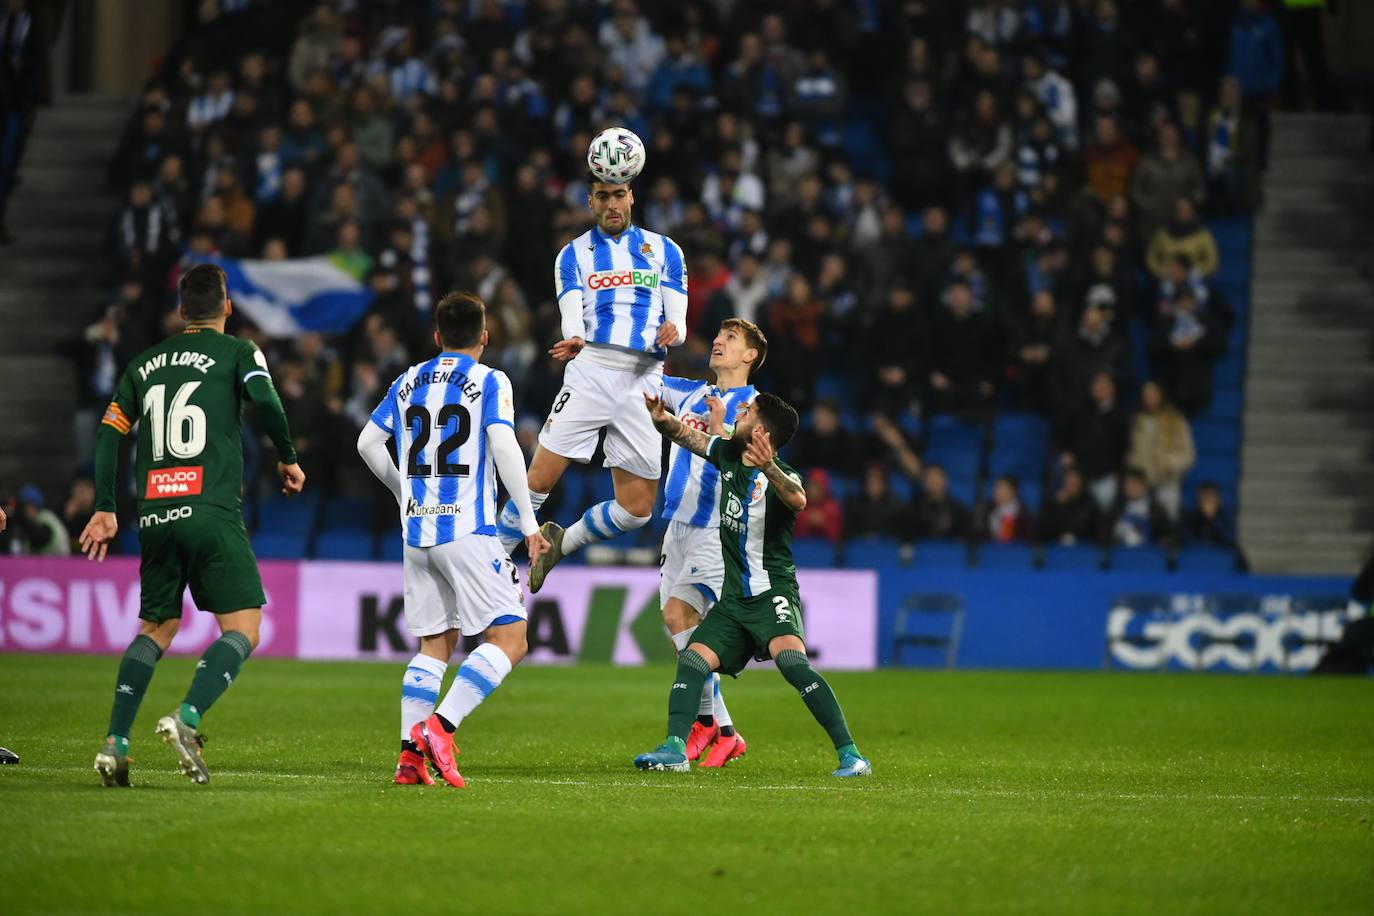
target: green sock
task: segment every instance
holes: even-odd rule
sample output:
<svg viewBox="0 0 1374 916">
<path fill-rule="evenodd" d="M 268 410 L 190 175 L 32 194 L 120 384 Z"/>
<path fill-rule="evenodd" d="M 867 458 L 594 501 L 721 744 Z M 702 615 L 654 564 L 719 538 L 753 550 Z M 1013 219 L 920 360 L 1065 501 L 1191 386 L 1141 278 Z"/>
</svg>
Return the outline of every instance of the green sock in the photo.
<svg viewBox="0 0 1374 916">
<path fill-rule="evenodd" d="M 710 666 L 702 656 L 690 649 L 681 653 L 669 699 L 668 737 L 682 742 L 679 750 L 685 747 L 685 741 L 696 718 L 704 682 L 711 672 Z"/>
<path fill-rule="evenodd" d="M 778 668 L 788 683 L 798 690 L 811 713 L 826 731 L 837 749 L 842 749 L 854 745 L 841 709 L 833 691 L 823 677 L 812 668 L 805 653 L 797 650 L 783 650 L 774 658 Z"/>
<path fill-rule="evenodd" d="M 207 648 L 198 662 L 196 673 L 186 696 L 179 709 L 179 716 L 182 722 L 194 728 L 198 728 L 202 716 L 232 683 L 243 663 L 251 653 L 252 645 L 244 634 L 232 631 L 224 634 Z"/>
<path fill-rule="evenodd" d="M 162 654 L 162 650 L 151 637 L 141 634 L 134 638 L 124 653 L 118 670 L 116 690 L 107 734 L 115 738 L 122 754 L 127 755 L 128 737 L 144 696 L 154 674 L 155 666 Z"/>
</svg>

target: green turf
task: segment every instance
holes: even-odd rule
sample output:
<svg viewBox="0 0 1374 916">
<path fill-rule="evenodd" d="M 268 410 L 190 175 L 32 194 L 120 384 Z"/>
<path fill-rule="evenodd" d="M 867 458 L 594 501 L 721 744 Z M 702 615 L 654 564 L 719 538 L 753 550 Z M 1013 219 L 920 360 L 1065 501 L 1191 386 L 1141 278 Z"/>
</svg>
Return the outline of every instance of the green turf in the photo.
<svg viewBox="0 0 1374 916">
<path fill-rule="evenodd" d="M 400 665 L 250 661 L 231 691 L 205 718 L 212 783 L 201 788 L 174 774 L 172 753 L 151 736 L 154 720 L 178 702 L 193 670 L 189 660 L 163 660 L 134 732 L 134 791 L 104 790 L 90 767 L 105 725 L 117 659 L 0 655 L 0 743 L 24 755 L 21 766 L 0 768 L 0 911 L 607 913 L 1124 912 L 1371 912 L 1374 899 L 1374 683 L 1254 677 L 884 672 L 832 676 L 858 742 L 876 765 L 872 780 L 843 783 L 828 776 L 834 754 L 794 693 L 770 670 L 751 671 L 725 691 L 751 753 L 726 771 L 644 775 L 630 764 L 661 738 L 670 669 L 532 668 L 518 670 L 459 733 L 468 790 L 392 787 Z"/>
</svg>

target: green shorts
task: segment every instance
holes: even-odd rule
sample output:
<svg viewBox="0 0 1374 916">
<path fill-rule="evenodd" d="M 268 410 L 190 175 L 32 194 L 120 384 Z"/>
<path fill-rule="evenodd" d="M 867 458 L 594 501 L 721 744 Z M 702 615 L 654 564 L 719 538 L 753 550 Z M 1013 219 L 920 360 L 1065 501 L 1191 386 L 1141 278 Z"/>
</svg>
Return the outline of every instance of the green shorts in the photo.
<svg viewBox="0 0 1374 916">
<path fill-rule="evenodd" d="M 784 587 L 770 590 L 748 599 L 735 595 L 726 595 L 717 602 L 693 634 L 691 642 L 700 642 L 715 652 L 720 661 L 718 672 L 734 676 L 744 669 L 751 659 L 762 661 L 769 660 L 768 643 L 780 636 L 796 636 L 804 641 L 804 631 L 801 619 L 799 594 L 794 588 Z"/>
<path fill-rule="evenodd" d="M 140 619 L 156 622 L 181 618 L 183 593 L 188 583 L 197 608 L 214 613 L 226 613 L 265 605 L 265 597 L 257 565 L 241 515 L 236 511 L 210 505 L 180 505 L 144 509 L 139 518 L 141 600 Z"/>
</svg>

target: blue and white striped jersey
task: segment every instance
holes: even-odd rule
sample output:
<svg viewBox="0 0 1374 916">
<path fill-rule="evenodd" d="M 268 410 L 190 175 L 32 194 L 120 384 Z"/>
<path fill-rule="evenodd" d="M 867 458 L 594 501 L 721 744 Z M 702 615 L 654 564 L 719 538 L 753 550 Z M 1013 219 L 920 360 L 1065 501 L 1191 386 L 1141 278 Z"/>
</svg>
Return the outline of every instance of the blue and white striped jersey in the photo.
<svg viewBox="0 0 1374 916">
<path fill-rule="evenodd" d="M 662 518 L 704 528 L 718 528 L 720 523 L 718 486 L 719 470 L 703 458 L 674 443 L 671 447 Z M 709 413 L 706 403 L 707 396 L 719 397 L 725 404 L 725 424 L 732 426 L 738 406 L 752 402 L 756 394 L 754 387 L 748 385 L 723 391 L 713 385 L 693 380 L 664 376 L 664 400 L 686 426 L 708 433 Z"/>
<path fill-rule="evenodd" d="M 670 314 L 686 315 L 687 273 L 682 250 L 668 237 L 632 225 L 615 240 L 596 226 L 563 247 L 555 261 L 555 290 L 561 310 L 580 301 L 587 343 L 614 346 L 664 359 L 665 351 L 654 343 L 659 328 Z"/>
<path fill-rule="evenodd" d="M 370 420 L 394 438 L 404 497 L 400 515 L 406 543 L 414 547 L 433 547 L 473 534 L 496 534 L 496 480 L 493 458 L 487 443 L 486 427 L 500 422 L 513 427 L 513 400 L 510 382 L 502 372 L 481 364 L 461 353 L 444 353 L 408 369 L 395 380 Z"/>
</svg>

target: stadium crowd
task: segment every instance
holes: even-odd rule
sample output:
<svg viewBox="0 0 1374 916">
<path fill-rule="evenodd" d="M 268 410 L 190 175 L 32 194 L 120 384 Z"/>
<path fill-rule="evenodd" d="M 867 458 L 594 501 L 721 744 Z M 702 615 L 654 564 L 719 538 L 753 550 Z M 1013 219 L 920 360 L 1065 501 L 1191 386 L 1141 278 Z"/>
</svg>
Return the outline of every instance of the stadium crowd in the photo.
<svg viewBox="0 0 1374 916">
<path fill-rule="evenodd" d="M 1189 418 L 1205 408 L 1234 313 L 1210 279 L 1221 257 L 1203 215 L 1245 213 L 1258 205 L 1271 99 L 1279 92 L 1282 40 L 1263 3 L 1089 0 L 790 0 L 773 3 L 720 0 L 426 0 L 413 2 L 202 0 L 180 43 L 157 65 L 109 168 L 125 199 L 108 242 L 120 280 L 82 337 L 69 343 L 80 387 L 79 453 L 89 462 L 95 426 L 123 365 L 144 345 L 175 327 L 175 278 L 187 254 L 274 259 L 324 254 L 371 287 L 376 303 L 348 334 L 271 339 L 242 319 L 232 325 L 267 351 L 304 466 L 327 494 L 376 495 L 352 454 L 354 437 L 394 375 L 430 349 L 429 308 L 442 290 L 470 287 L 488 302 L 492 339 L 485 359 L 508 372 L 518 396 L 521 441 L 530 448 L 562 372 L 544 351 L 559 335 L 550 273 L 557 248 L 588 225 L 584 158 L 590 136 L 606 124 L 625 124 L 646 139 L 649 164 L 636 184 L 635 222 L 672 236 L 686 252 L 690 273 L 689 342 L 670 357 L 670 372 L 701 376 L 713 332 L 728 315 L 756 320 L 771 339 L 759 385 L 792 400 L 808 418 L 789 459 L 809 474 L 810 505 L 797 524 L 802 536 L 1136 544 L 1235 543 L 1234 525 L 1214 486 L 1185 508 L 1180 484 L 1195 458 Z M 998 471 L 998 417 L 1028 430 L 1010 444 L 1032 456 Z M 1131 329 L 1149 339 L 1146 372 L 1131 362 Z M 394 524 L 394 507 L 377 505 L 376 525 Z"/>
</svg>

